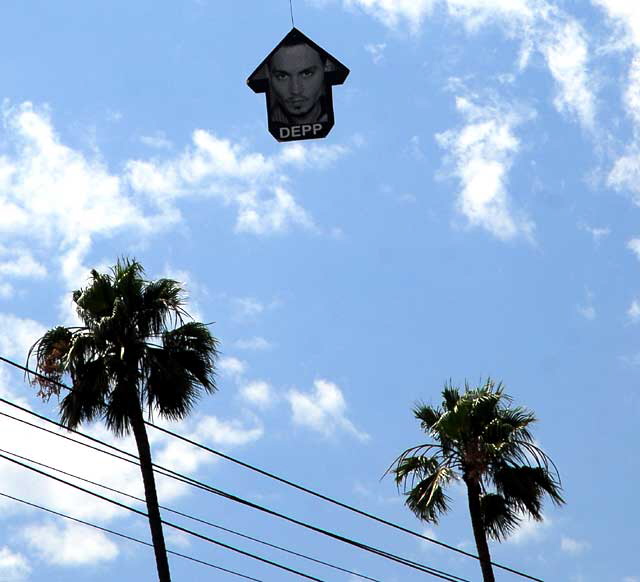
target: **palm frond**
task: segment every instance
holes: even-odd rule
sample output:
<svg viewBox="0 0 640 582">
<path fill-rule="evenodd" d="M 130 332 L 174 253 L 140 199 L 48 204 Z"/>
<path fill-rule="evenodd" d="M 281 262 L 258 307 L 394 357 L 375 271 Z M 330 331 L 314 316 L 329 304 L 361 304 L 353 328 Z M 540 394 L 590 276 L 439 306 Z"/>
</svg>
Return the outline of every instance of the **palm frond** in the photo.
<svg viewBox="0 0 640 582">
<path fill-rule="evenodd" d="M 71 347 L 74 333 L 68 327 L 59 326 L 49 330 L 30 347 L 27 357 L 27 365 L 35 351 L 35 368 L 41 375 L 29 375 L 30 384 L 39 386 L 38 395 L 47 401 L 54 394 L 59 396 L 60 390 L 59 383 L 67 369 L 66 363 L 68 354 Z"/>
<path fill-rule="evenodd" d="M 76 428 L 84 422 L 90 422 L 103 414 L 106 407 L 106 398 L 109 391 L 109 378 L 102 360 L 98 359 L 86 363 L 81 367 L 75 368 L 71 374 L 73 382 L 73 390 L 66 395 L 60 403 L 61 423 L 70 428 Z"/>
<path fill-rule="evenodd" d="M 185 298 L 183 288 L 179 282 L 167 278 L 149 282 L 142 292 L 140 309 L 137 315 L 139 328 L 142 335 L 151 336 L 158 336 L 169 325 L 176 326 L 184 323 L 184 318 L 189 316 L 184 309 Z"/>
<path fill-rule="evenodd" d="M 397 457 L 385 471 L 382 477 L 383 477 L 390 473 L 394 473 L 394 467 L 396 467 L 406 459 L 413 456 L 426 456 L 426 454 L 434 448 L 441 452 L 442 446 L 439 444 L 434 444 L 426 443 L 409 448 L 404 451 Z"/>
<path fill-rule="evenodd" d="M 91 273 L 90 283 L 86 288 L 78 290 L 73 293 L 73 299 L 76 304 L 76 309 L 79 317 L 89 326 L 98 321 L 103 317 L 111 314 L 113 307 L 113 303 L 116 297 L 111 278 L 108 274 L 102 274 L 94 269 Z"/>
<path fill-rule="evenodd" d="M 563 504 L 564 500 L 561 495 L 561 484 L 543 467 L 517 466 L 515 467 L 503 467 L 493 474 L 493 480 L 499 493 L 504 497 L 509 505 L 522 513 L 526 513 L 536 520 L 542 520 L 541 510 L 543 498 L 545 493 L 549 495 L 553 502 L 557 505 Z"/>
<path fill-rule="evenodd" d="M 460 399 L 460 391 L 452 385 L 451 379 L 447 385 L 446 383 L 442 392 L 443 402 L 443 409 L 447 411 L 453 411 L 457 404 Z"/>
<path fill-rule="evenodd" d="M 421 427 L 425 432 L 430 433 L 434 428 L 442 414 L 442 410 L 436 407 L 433 407 L 422 403 L 416 405 L 413 410 L 414 417 L 420 421 Z"/>
<path fill-rule="evenodd" d="M 156 409 L 161 416 L 172 419 L 180 419 L 187 415 L 202 391 L 213 393 L 216 389 L 214 376 L 217 353 L 217 341 L 210 333 L 206 325 L 195 322 L 188 322 L 174 330 L 167 331 L 162 334 L 162 348 L 148 348 L 145 360 L 146 392 L 149 407 Z"/>
<path fill-rule="evenodd" d="M 450 497 L 444 493 L 444 487 L 455 478 L 454 472 L 449 467 L 437 467 L 434 471 L 428 474 L 409 491 L 406 496 L 405 503 L 414 514 L 419 518 L 425 521 L 437 523 L 440 516 L 449 510 Z"/>
<path fill-rule="evenodd" d="M 480 496 L 480 505 L 483 525 L 488 536 L 497 541 L 503 540 L 513 533 L 519 524 L 521 519 L 519 515 L 506 501 L 502 495 L 494 493 L 488 493 Z"/>
</svg>

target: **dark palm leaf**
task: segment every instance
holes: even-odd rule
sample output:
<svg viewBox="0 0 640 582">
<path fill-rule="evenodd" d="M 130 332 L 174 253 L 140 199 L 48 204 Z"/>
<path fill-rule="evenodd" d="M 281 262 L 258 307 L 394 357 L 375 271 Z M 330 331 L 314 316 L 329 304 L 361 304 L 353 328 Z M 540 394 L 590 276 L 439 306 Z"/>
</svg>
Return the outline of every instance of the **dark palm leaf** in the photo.
<svg viewBox="0 0 640 582">
<path fill-rule="evenodd" d="M 71 373 L 74 389 L 63 398 L 60 404 L 61 423 L 70 428 L 76 428 L 84 422 L 90 422 L 104 414 L 106 407 L 106 400 L 109 390 L 109 378 L 104 366 L 103 360 L 99 359 L 88 362 L 85 362 L 80 371 L 75 371 Z"/>
<path fill-rule="evenodd" d="M 416 419 L 420 421 L 422 430 L 428 433 L 432 430 L 439 420 L 442 414 L 442 410 L 434 407 L 423 404 L 419 404 L 413 409 L 413 413 Z"/>
<path fill-rule="evenodd" d="M 451 381 L 449 381 L 449 385 L 445 385 L 445 387 L 442 392 L 443 402 L 443 406 L 444 410 L 449 411 L 453 411 L 457 404 L 460 399 L 460 394 L 459 390 L 452 385 Z"/>
<path fill-rule="evenodd" d="M 489 493 L 481 496 L 480 500 L 482 520 L 485 529 L 489 537 L 498 541 L 502 540 L 506 538 L 515 531 L 520 522 L 520 518 L 518 514 L 506 501 L 502 495 L 493 493 Z"/>
<path fill-rule="evenodd" d="M 564 503 L 560 490 L 559 484 L 548 471 L 541 467 L 534 467 L 524 466 L 510 467 L 506 466 L 498 470 L 492 475 L 498 492 L 502 494 L 509 504 L 520 512 L 529 514 L 534 520 L 542 520 L 541 510 L 543 498 L 545 493 L 549 495 L 554 503 L 558 505 Z"/>
<path fill-rule="evenodd" d="M 439 467 L 434 471 L 427 475 L 408 492 L 405 502 L 411 511 L 422 520 L 437 523 L 440 515 L 446 513 L 449 509 L 450 498 L 444 492 L 444 488 L 450 481 L 454 479 L 454 473 L 449 467 Z"/>
</svg>

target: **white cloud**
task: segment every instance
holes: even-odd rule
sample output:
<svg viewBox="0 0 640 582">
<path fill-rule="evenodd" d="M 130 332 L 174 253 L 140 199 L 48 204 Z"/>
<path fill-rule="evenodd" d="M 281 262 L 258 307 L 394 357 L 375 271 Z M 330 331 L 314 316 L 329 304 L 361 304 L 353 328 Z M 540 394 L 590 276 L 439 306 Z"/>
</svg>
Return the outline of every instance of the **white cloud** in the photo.
<svg viewBox="0 0 640 582">
<path fill-rule="evenodd" d="M 627 153 L 616 160 L 611 171 L 608 176 L 607 181 L 608 186 L 617 190 L 628 189 L 633 193 L 633 200 L 636 205 L 640 205 L 640 153 L 637 146 L 632 144 L 629 148 Z"/>
<path fill-rule="evenodd" d="M 613 49 L 631 52 L 631 57 L 627 75 L 627 84 L 622 96 L 622 100 L 628 115 L 634 125 L 633 130 L 634 136 L 625 153 L 616 160 L 608 177 L 608 185 L 616 190 L 627 189 L 632 193 L 635 204 L 640 205 L 640 188 L 638 184 L 640 161 L 640 6 L 636 3 L 623 0 L 593 0 L 594 4 L 601 7 L 606 14 L 614 30 L 614 36 L 616 40 L 611 43 Z"/>
<path fill-rule="evenodd" d="M 409 141 L 408 152 L 415 160 L 420 161 L 425 161 L 426 157 L 422 147 L 420 137 L 414 134 Z"/>
<path fill-rule="evenodd" d="M 585 33 L 581 26 L 574 20 L 567 20 L 552 27 L 552 33 L 541 40 L 541 50 L 545 57 L 550 71 L 559 88 L 554 103 L 559 112 L 567 112 L 576 116 L 586 128 L 593 129 L 595 114 L 595 98 L 591 87 L 592 83 L 588 71 L 588 47 Z"/>
<path fill-rule="evenodd" d="M 11 549 L 5 546 L 0 548 L 0 579 L 4 582 L 18 582 L 27 579 L 32 570 L 27 560 L 22 554 L 11 551 Z"/>
<path fill-rule="evenodd" d="M 242 399 L 251 404 L 264 408 L 268 407 L 273 403 L 274 395 L 270 385 L 266 381 L 260 380 L 254 380 L 247 383 L 240 388 L 239 394 Z"/>
<path fill-rule="evenodd" d="M 159 221 L 147 217 L 125 192 L 121 178 L 110 173 L 101 159 L 97 156 L 89 157 L 63 144 L 53 127 L 47 111 L 39 110 L 29 103 L 11 107 L 5 103 L 3 108 L 1 137 L 7 146 L 5 155 L 0 156 L 0 207 L 4 208 L 0 216 L 0 234 L 6 239 L 13 238 L 15 247 L 10 251 L 27 247 L 48 257 L 52 247 L 59 250 L 63 264 L 73 253 L 77 253 L 76 261 L 82 262 L 94 237 L 110 235 L 132 227 L 148 233 L 152 226 L 157 226 Z M 37 266 L 40 262 L 32 256 L 31 274 L 42 274 L 45 269 Z"/>
<path fill-rule="evenodd" d="M 181 197 L 197 195 L 217 197 L 223 204 L 235 206 L 237 210 L 236 231 L 264 235 L 283 232 L 294 226 L 316 231 L 313 220 L 299 204 L 285 186 L 287 179 L 284 170 L 292 166 L 296 168 L 325 168 L 348 153 L 348 148 L 338 145 L 290 145 L 272 157 L 248 151 L 241 146 L 202 130 L 195 130 L 192 137 L 192 145 L 174 157 L 162 160 L 135 160 L 127 163 L 126 178 L 134 192 L 142 193 L 162 207 L 174 208 L 175 201 Z"/>
<path fill-rule="evenodd" d="M 269 341 L 262 337 L 258 336 L 252 338 L 246 339 L 241 339 L 234 342 L 234 345 L 237 349 L 246 350 L 262 351 L 271 349 L 273 346 Z"/>
<path fill-rule="evenodd" d="M 314 380 L 313 392 L 305 393 L 293 389 L 288 392 L 287 399 L 291 407 L 292 417 L 295 424 L 309 428 L 327 437 L 333 436 L 339 431 L 344 431 L 351 434 L 361 441 L 369 440 L 369 435 L 357 429 L 346 416 L 346 402 L 340 388 L 334 383 L 323 379 Z"/>
<path fill-rule="evenodd" d="M 438 536 L 436 532 L 433 528 L 425 528 L 420 532 L 424 536 L 433 539 L 438 540 Z M 434 548 L 434 544 L 426 540 L 423 539 L 419 541 L 420 546 L 423 551 L 429 551 Z"/>
<path fill-rule="evenodd" d="M 365 45 L 365 50 L 371 55 L 373 63 L 377 65 L 381 63 L 384 58 L 384 51 L 386 47 L 386 43 L 369 43 Z"/>
<path fill-rule="evenodd" d="M 150 147 L 157 149 L 171 149 L 173 145 L 171 141 L 167 138 L 164 132 L 156 132 L 155 134 L 142 136 L 139 138 L 141 143 Z"/>
<path fill-rule="evenodd" d="M 546 11 L 546 4 L 529 0 L 447 0 L 446 4 L 449 12 L 452 16 L 463 21 L 468 30 L 474 30 L 486 24 L 497 21 L 520 26 L 528 24 L 537 16 L 543 15 Z"/>
<path fill-rule="evenodd" d="M 252 297 L 243 297 L 239 298 L 234 298 L 232 301 L 236 317 L 243 319 L 252 319 L 264 312 L 267 307 L 264 303 Z"/>
<path fill-rule="evenodd" d="M 531 542 L 536 542 L 542 540 L 549 529 L 552 525 L 552 521 L 548 518 L 544 517 L 542 522 L 536 521 L 528 516 L 525 516 L 517 530 L 506 541 L 517 544 L 521 544 Z"/>
<path fill-rule="evenodd" d="M 31 252 L 23 248 L 10 248 L 0 245 L 0 277 L 33 278 L 42 278 L 46 276 L 47 272 L 46 268 L 34 258 Z"/>
<path fill-rule="evenodd" d="M 500 25 L 508 37 L 521 40 L 518 60 L 520 69 L 525 69 L 534 51 L 542 54 L 557 87 L 557 94 L 554 103 L 558 111 L 575 116 L 586 129 L 593 129 L 595 113 L 595 84 L 589 72 L 589 51 L 587 37 L 580 23 L 552 2 L 545 0 L 343 0 L 346 8 L 357 7 L 392 29 L 408 28 L 413 35 L 420 30 L 426 18 L 436 6 L 441 6 L 451 18 L 459 22 L 471 33 L 489 25 Z M 377 45 L 368 45 L 367 50 L 377 59 Z M 624 16 L 636 9 L 626 9 Z"/>
<path fill-rule="evenodd" d="M 378 20 L 386 26 L 390 28 L 397 28 L 401 26 L 408 26 L 413 33 L 418 33 L 426 15 L 429 14 L 437 0 L 343 0 L 346 7 L 358 7 Z"/>
<path fill-rule="evenodd" d="M 635 576 L 625 576 L 622 580 L 622 582 L 640 582 L 640 578 L 639 578 Z"/>
<path fill-rule="evenodd" d="M 572 538 L 563 536 L 561 539 L 561 551 L 571 554 L 576 555 L 583 553 L 586 549 L 587 551 L 591 546 L 589 542 L 577 540 Z"/>
<path fill-rule="evenodd" d="M 634 299 L 631 304 L 627 312 L 628 316 L 632 322 L 636 322 L 640 320 L 640 302 Z"/>
<path fill-rule="evenodd" d="M 240 206 L 236 224 L 236 231 L 259 235 L 263 235 L 286 231 L 292 224 L 316 231 L 313 221 L 305 210 L 299 206 L 292 195 L 284 187 L 275 187 L 271 199 L 260 199 L 256 191 L 249 191 L 238 195 L 237 200 Z"/>
<path fill-rule="evenodd" d="M 87 526 L 70 522 L 63 527 L 51 523 L 28 525 L 22 528 L 21 535 L 31 548 L 35 550 L 43 560 L 51 564 L 63 566 L 80 566 L 102 562 L 111 561 L 117 557 L 119 552 L 118 547 L 103 533 Z"/>
<path fill-rule="evenodd" d="M 636 256 L 640 261 L 640 238 L 635 238 L 628 241 L 627 246 Z"/>
<path fill-rule="evenodd" d="M 618 32 L 622 37 L 622 43 L 621 48 L 628 48 L 634 45 L 640 46 L 640 7 L 637 3 L 626 0 L 591 0 L 595 5 L 601 7 L 605 12 L 614 25 L 618 28 Z"/>
<path fill-rule="evenodd" d="M 45 333 L 46 328 L 36 321 L 26 318 L 21 318 L 11 314 L 0 312 L 0 353 L 6 357 L 12 359 L 17 359 L 19 364 L 24 364 L 28 351 L 35 341 Z"/>
<path fill-rule="evenodd" d="M 220 371 L 224 374 L 228 376 L 233 378 L 237 378 L 243 375 L 246 369 L 246 363 L 242 361 L 237 358 L 228 356 L 230 357 L 222 357 L 218 359 L 217 366 Z"/>
<path fill-rule="evenodd" d="M 607 227 L 592 227 L 582 222 L 578 224 L 579 228 L 589 233 L 592 237 L 595 244 L 598 245 L 600 242 L 600 240 L 609 235 L 612 231 Z"/>
<path fill-rule="evenodd" d="M 583 317 L 588 320 L 594 320 L 596 317 L 596 310 L 593 304 L 594 295 L 588 288 L 586 291 L 586 302 L 582 305 L 578 305 L 577 308 L 578 313 Z"/>
<path fill-rule="evenodd" d="M 453 175 L 459 179 L 461 186 L 457 202 L 457 209 L 468 221 L 470 225 L 484 228 L 499 239 L 508 240 L 520 235 L 531 237 L 534 223 L 514 212 L 507 190 L 509 171 L 521 144 L 512 131 L 525 118 L 513 108 L 498 105 L 478 106 L 465 97 L 459 96 L 456 100 L 457 109 L 466 119 L 466 125 L 459 129 L 447 131 L 436 135 L 436 140 L 447 152 Z"/>
<path fill-rule="evenodd" d="M 594 306 L 590 305 L 584 306 L 578 306 L 577 310 L 579 314 L 583 317 L 588 320 L 594 320 L 596 317 L 596 310 Z"/>
<path fill-rule="evenodd" d="M 236 446 L 243 445 L 259 440 L 263 436 L 264 432 L 263 427 L 258 423 L 252 427 L 246 427 L 243 423 L 238 420 L 220 420 L 213 416 L 207 416 L 198 423 L 195 432 L 199 440 L 210 442 L 216 445 Z"/>
<path fill-rule="evenodd" d="M 177 153 L 158 151 L 157 157 L 125 161 L 123 171 L 113 172 L 97 149 L 86 152 L 68 146 L 53 125 L 49 110 L 26 102 L 12 107 L 6 100 L 1 109 L 0 140 L 5 144 L 0 159 L 0 237 L 0 296 L 11 297 L 16 290 L 7 277 L 43 277 L 51 273 L 61 276 L 68 289 L 84 285 L 89 268 L 85 264 L 96 239 L 132 233 L 138 240 L 153 236 L 181 221 L 180 200 L 185 197 L 210 196 L 236 209 L 236 231 L 258 235 L 281 233 L 295 227 L 318 232 L 310 215 L 295 199 L 290 186 L 290 172 L 326 168 L 349 153 L 349 146 L 290 144 L 269 157 L 202 130 L 194 130 L 192 143 Z M 163 133 L 145 138 L 147 144 L 164 147 Z M 62 313 L 69 320 L 73 315 L 65 303 Z"/>
</svg>

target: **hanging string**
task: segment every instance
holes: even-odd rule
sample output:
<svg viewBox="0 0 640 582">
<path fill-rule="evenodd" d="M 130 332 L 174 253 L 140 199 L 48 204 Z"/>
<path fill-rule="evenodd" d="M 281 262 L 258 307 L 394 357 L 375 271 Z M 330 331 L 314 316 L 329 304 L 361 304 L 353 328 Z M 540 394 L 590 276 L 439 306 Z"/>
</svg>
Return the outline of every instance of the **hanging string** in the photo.
<svg viewBox="0 0 640 582">
<path fill-rule="evenodd" d="M 290 6 L 290 11 L 292 27 L 295 28 L 294 18 L 293 11 L 292 0 L 289 0 Z"/>
</svg>

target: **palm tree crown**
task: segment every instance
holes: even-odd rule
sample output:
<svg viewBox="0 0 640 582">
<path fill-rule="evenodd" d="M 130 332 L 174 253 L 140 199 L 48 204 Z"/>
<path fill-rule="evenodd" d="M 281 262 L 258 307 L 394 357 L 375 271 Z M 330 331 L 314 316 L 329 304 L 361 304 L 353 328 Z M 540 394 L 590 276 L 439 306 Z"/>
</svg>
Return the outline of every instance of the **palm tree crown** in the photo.
<svg viewBox="0 0 640 582">
<path fill-rule="evenodd" d="M 59 383 L 64 374 L 70 374 L 74 389 L 60 402 L 62 423 L 72 428 L 101 416 L 109 428 L 119 435 L 129 433 L 131 398 L 167 419 L 178 420 L 186 416 L 203 390 L 210 393 L 215 392 L 214 369 L 217 342 L 203 323 L 185 320 L 184 295 L 180 283 L 169 279 L 143 280 L 144 269 L 137 261 L 121 260 L 106 275 L 92 269 L 90 285 L 72 293 L 77 313 L 84 325 L 80 327 L 55 327 L 44 334 L 31 349 L 29 357 L 35 352 L 36 366 L 48 379 L 38 377 L 32 380 L 40 386 L 40 395 L 47 398 L 60 392 Z"/>
<path fill-rule="evenodd" d="M 159 582 L 170 582 L 170 574 L 157 495 L 150 448 L 143 413 L 145 408 L 167 419 L 178 420 L 187 415 L 202 392 L 213 393 L 216 389 L 214 378 L 217 341 L 203 323 L 185 320 L 184 297 L 181 285 L 171 279 L 145 280 L 142 266 L 134 260 L 121 260 L 105 275 L 92 269 L 89 285 L 73 293 L 73 298 L 82 326 L 74 327 L 58 326 L 48 331 L 31 348 L 28 359 L 35 353 L 36 368 L 42 375 L 32 380 L 40 386 L 39 394 L 45 399 L 60 393 L 60 381 L 66 373 L 71 377 L 73 388 L 60 402 L 61 422 L 71 428 L 101 417 L 108 427 L 119 436 L 133 431 L 138 451 Z"/>
<path fill-rule="evenodd" d="M 510 407 L 511 398 L 504 393 L 502 385 L 488 379 L 485 385 L 472 389 L 466 384 L 464 394 L 449 383 L 442 392 L 442 404 L 438 408 L 420 403 L 413 411 L 423 430 L 435 441 L 405 450 L 390 467 L 398 487 L 404 485 L 405 503 L 419 519 L 436 523 L 441 515 L 449 511 L 451 499 L 445 494 L 445 487 L 455 480 L 462 480 L 466 486 L 470 517 L 484 582 L 495 582 L 487 539 L 501 540 L 510 535 L 526 516 L 542 521 L 542 502 L 546 493 L 556 505 L 564 503 L 558 471 L 552 461 L 535 443 L 528 427 L 537 420 L 532 412 L 522 407 Z"/>
</svg>

